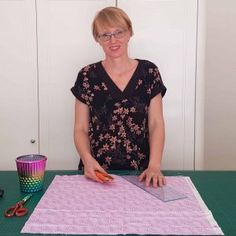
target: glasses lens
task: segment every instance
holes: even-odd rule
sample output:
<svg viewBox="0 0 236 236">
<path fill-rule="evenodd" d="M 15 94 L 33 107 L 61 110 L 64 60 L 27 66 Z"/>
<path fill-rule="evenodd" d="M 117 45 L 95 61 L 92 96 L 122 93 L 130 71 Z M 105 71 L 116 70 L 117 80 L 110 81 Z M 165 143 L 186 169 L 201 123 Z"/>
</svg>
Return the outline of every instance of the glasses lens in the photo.
<svg viewBox="0 0 236 236">
<path fill-rule="evenodd" d="M 119 39 L 124 37 L 125 35 L 125 30 L 120 30 L 113 33 L 113 34 L 115 38 Z"/>
<path fill-rule="evenodd" d="M 101 41 L 106 42 L 104 41 L 109 41 L 111 37 L 111 35 L 109 34 L 103 34 L 98 36 Z"/>
</svg>

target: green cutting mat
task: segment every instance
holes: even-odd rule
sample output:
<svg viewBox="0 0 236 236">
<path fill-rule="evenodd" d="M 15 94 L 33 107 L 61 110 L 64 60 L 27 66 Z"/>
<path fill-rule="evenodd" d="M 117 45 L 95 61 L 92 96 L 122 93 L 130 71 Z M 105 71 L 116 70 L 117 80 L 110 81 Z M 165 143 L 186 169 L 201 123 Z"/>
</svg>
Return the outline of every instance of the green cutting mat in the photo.
<svg viewBox="0 0 236 236">
<path fill-rule="evenodd" d="M 178 175 L 189 176 L 206 204 L 211 211 L 215 219 L 223 231 L 226 236 L 236 236 L 236 171 L 227 172 L 225 171 L 195 171 L 197 172 L 189 171 L 164 171 L 164 175 Z M 25 196 L 26 194 L 20 192 L 17 173 L 14 171 L 0 171 L 0 188 L 4 189 L 5 192 L 3 198 L 0 198 L 0 235 L 5 236 L 30 235 L 28 234 L 20 234 L 20 231 L 45 191 L 51 182 L 55 175 L 62 175 L 66 174 L 69 175 L 78 174 L 78 171 L 46 171 L 44 182 L 44 187 L 42 191 L 33 194 L 33 196 L 25 205 L 29 210 L 29 215 L 22 217 L 5 218 L 3 214 L 4 209 L 14 204 Z M 128 174 L 128 171 L 113 171 L 112 174 Z M 31 234 L 35 236 L 38 234 Z"/>
</svg>

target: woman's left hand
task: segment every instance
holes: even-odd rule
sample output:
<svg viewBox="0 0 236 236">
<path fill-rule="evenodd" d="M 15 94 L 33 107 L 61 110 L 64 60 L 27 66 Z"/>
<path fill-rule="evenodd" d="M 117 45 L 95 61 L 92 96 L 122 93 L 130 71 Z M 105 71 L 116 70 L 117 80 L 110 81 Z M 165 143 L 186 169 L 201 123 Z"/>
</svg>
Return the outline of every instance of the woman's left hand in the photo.
<svg viewBox="0 0 236 236">
<path fill-rule="evenodd" d="M 150 186 L 151 183 L 153 186 L 154 187 L 162 186 L 166 184 L 166 180 L 160 169 L 156 168 L 154 168 L 148 167 L 147 169 L 143 171 L 141 175 L 139 176 L 139 180 L 141 181 L 145 181 L 145 185 L 148 186 Z"/>
</svg>

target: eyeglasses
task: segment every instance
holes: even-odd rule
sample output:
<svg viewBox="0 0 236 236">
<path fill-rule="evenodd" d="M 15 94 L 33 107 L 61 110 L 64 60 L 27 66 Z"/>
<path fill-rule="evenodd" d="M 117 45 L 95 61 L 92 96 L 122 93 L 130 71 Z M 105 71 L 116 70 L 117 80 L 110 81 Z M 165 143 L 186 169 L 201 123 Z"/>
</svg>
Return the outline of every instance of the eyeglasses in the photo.
<svg viewBox="0 0 236 236">
<path fill-rule="evenodd" d="M 99 39 L 103 42 L 105 42 L 111 40 L 112 36 L 114 36 L 114 38 L 119 39 L 123 38 L 125 36 L 126 32 L 126 30 L 118 30 L 116 31 L 112 32 L 114 33 L 106 33 L 99 35 L 98 36 Z"/>
</svg>

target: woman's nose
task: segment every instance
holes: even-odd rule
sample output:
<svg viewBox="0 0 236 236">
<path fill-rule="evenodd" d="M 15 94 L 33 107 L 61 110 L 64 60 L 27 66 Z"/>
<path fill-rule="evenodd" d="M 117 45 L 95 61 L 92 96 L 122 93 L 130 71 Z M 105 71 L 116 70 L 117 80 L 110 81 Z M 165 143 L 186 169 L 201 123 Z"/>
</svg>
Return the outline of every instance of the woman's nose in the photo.
<svg viewBox="0 0 236 236">
<path fill-rule="evenodd" d="M 111 43 L 116 42 L 116 37 L 115 39 L 114 35 L 111 35 L 110 43 L 111 42 L 113 42 Z"/>
</svg>

